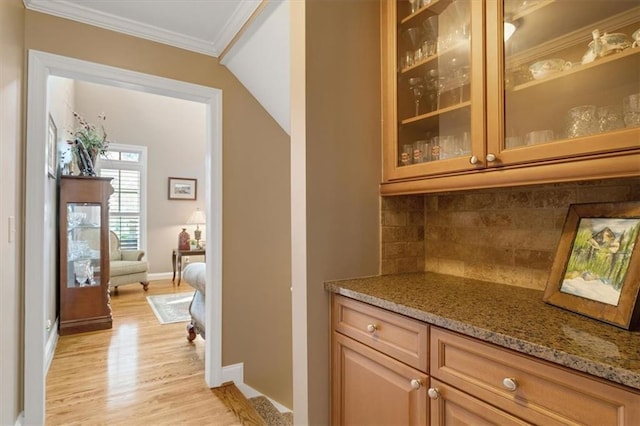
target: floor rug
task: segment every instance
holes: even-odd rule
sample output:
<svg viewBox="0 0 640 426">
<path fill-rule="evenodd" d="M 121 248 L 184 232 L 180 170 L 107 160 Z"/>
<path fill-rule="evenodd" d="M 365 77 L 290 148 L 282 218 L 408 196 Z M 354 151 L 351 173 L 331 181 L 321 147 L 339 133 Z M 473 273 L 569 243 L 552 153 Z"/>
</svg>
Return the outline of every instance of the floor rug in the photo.
<svg viewBox="0 0 640 426">
<path fill-rule="evenodd" d="M 161 324 L 164 324 L 190 321 L 190 316 L 188 310 L 189 305 L 193 297 L 193 292 L 186 293 L 177 293 L 161 295 L 147 296 L 147 300 L 157 318 Z"/>
</svg>

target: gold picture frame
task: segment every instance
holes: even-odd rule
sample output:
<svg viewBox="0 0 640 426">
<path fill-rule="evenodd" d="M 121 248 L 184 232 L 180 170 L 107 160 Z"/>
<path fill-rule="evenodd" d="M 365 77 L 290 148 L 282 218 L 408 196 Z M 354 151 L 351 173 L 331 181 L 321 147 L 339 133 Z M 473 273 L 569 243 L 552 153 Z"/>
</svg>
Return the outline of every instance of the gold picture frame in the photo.
<svg viewBox="0 0 640 426">
<path fill-rule="evenodd" d="M 543 298 L 544 302 L 626 329 L 633 329 L 637 323 L 640 315 L 640 305 L 638 301 L 640 286 L 640 254 L 638 248 L 640 233 L 640 202 L 622 202 L 618 203 L 594 203 L 570 205 L 565 221 L 562 234 Z"/>
<path fill-rule="evenodd" d="M 168 177 L 168 200 L 197 200 L 197 179 L 190 178 Z"/>
</svg>

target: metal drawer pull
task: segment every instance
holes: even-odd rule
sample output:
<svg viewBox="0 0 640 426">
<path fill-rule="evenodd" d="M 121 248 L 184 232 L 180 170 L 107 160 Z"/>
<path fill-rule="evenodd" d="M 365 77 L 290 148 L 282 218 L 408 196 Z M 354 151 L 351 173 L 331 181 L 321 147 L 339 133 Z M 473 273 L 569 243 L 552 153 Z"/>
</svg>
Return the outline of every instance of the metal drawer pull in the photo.
<svg viewBox="0 0 640 426">
<path fill-rule="evenodd" d="M 517 389 L 518 385 L 518 384 L 515 378 L 504 378 L 502 383 L 505 388 L 511 392 L 515 391 Z"/>
<path fill-rule="evenodd" d="M 374 333 L 377 329 L 377 325 L 373 323 L 369 323 L 367 326 L 367 331 L 371 332 L 369 333 Z"/>
<path fill-rule="evenodd" d="M 429 398 L 433 399 L 437 399 L 440 397 L 440 393 L 438 389 L 436 388 L 429 388 L 427 393 L 428 393 Z"/>
<path fill-rule="evenodd" d="M 410 382 L 411 387 L 416 390 L 420 389 L 422 385 L 421 381 L 418 379 L 412 379 Z"/>
</svg>

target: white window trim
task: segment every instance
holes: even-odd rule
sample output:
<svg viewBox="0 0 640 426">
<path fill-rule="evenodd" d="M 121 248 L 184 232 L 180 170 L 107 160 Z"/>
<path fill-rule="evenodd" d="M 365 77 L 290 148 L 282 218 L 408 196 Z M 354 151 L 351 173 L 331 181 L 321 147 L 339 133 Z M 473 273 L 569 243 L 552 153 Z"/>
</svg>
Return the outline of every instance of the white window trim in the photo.
<svg viewBox="0 0 640 426">
<path fill-rule="evenodd" d="M 140 249 L 147 252 L 147 162 L 147 146 L 112 143 L 109 143 L 108 150 L 132 152 L 140 154 L 140 162 L 135 162 L 117 161 L 100 158 L 97 162 L 97 170 L 104 168 L 124 169 L 140 171 L 140 176 L 141 180 L 140 185 L 141 189 L 140 212 Z"/>
</svg>

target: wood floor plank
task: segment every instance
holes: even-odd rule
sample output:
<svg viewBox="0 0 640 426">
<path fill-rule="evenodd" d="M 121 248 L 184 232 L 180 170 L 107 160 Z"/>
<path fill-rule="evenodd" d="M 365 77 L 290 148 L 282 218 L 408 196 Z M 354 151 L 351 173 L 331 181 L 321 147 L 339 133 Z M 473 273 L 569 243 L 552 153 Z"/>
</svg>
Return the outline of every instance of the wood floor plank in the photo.
<svg viewBox="0 0 640 426">
<path fill-rule="evenodd" d="M 234 426 L 243 424 L 231 409 L 208 388 L 204 379 L 204 341 L 199 337 L 192 343 L 187 342 L 186 323 L 159 324 L 146 299 L 147 295 L 194 291 L 190 286 L 174 286 L 170 280 L 151 281 L 148 292 L 143 292 L 139 286 L 121 286 L 118 295 L 112 295 L 113 329 L 60 337 L 47 378 L 46 424 L 52 426 L 65 425 L 211 425 Z"/>
<path fill-rule="evenodd" d="M 234 411 L 236 415 L 241 421 L 244 426 L 267 426 L 267 423 L 263 419 L 235 385 L 233 382 L 228 382 L 219 387 L 212 389 L 212 393 L 215 395 Z"/>
</svg>

